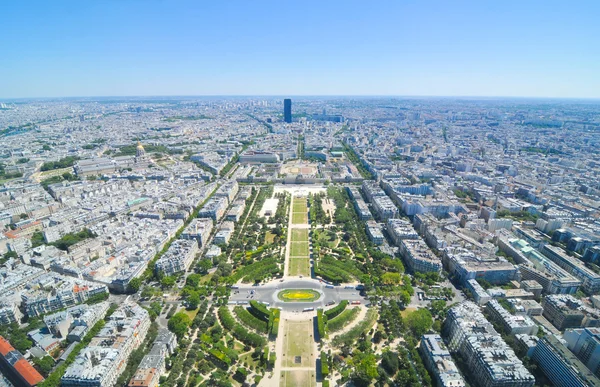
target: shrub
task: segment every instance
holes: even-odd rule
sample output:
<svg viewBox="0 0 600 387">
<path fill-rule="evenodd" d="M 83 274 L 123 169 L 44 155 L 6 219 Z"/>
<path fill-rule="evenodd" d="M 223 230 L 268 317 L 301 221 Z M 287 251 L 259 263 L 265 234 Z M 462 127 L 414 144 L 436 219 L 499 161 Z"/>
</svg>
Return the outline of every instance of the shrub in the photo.
<svg viewBox="0 0 600 387">
<path fill-rule="evenodd" d="M 262 333 L 266 333 L 268 324 L 264 321 L 257 318 L 251 313 L 247 309 L 237 305 L 234 309 L 234 312 L 239 319 L 247 326 L 257 331 Z"/>
<path fill-rule="evenodd" d="M 280 319 L 280 310 L 278 309 L 271 309 L 271 312 L 269 322 L 269 333 L 274 336 L 278 336 L 278 331 Z"/>
<path fill-rule="evenodd" d="M 318 308 L 317 313 L 317 325 L 319 337 L 320 341 L 321 340 L 325 337 L 325 320 L 323 314 L 323 310 Z"/>
<path fill-rule="evenodd" d="M 330 320 L 334 318 L 338 315 L 343 312 L 349 303 L 347 300 L 343 300 L 336 306 L 335 307 L 325 311 L 324 313 L 328 320 Z"/>
<path fill-rule="evenodd" d="M 360 308 L 351 308 L 353 309 L 348 309 L 343 312 L 338 316 L 328 321 L 327 325 L 328 331 L 334 332 L 340 330 L 349 323 L 356 319 L 356 318 L 360 312 Z"/>
<path fill-rule="evenodd" d="M 258 318 L 264 321 L 269 321 L 270 315 L 271 314 L 268 309 L 265 305 L 255 300 L 251 300 L 250 303 L 250 313 L 251 313 Z"/>
<path fill-rule="evenodd" d="M 324 351 L 322 351 L 321 354 L 321 373 L 323 378 L 326 378 L 329 374 L 329 368 L 328 364 L 327 357 Z"/>
</svg>

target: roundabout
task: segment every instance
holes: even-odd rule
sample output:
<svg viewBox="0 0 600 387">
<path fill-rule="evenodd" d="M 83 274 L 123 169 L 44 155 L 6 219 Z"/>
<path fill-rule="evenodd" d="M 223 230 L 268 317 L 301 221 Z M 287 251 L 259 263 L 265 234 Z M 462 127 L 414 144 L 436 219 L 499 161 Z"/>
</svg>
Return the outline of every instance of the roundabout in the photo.
<svg viewBox="0 0 600 387">
<path fill-rule="evenodd" d="M 284 302 L 312 302 L 317 301 L 321 297 L 321 293 L 315 290 L 311 289 L 288 289 L 280 291 L 277 295 L 278 299 Z"/>
</svg>

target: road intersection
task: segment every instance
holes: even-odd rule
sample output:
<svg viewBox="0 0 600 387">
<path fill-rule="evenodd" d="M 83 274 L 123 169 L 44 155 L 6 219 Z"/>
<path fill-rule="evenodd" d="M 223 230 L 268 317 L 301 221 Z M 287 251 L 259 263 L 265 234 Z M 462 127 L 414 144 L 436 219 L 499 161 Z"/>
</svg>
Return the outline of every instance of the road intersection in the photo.
<svg viewBox="0 0 600 387">
<path fill-rule="evenodd" d="M 362 305 L 368 302 L 366 298 L 360 295 L 360 291 L 356 289 L 355 285 L 332 286 L 315 279 L 308 278 L 294 279 L 284 280 L 276 280 L 263 285 L 240 285 L 232 287 L 230 299 L 230 304 L 238 304 L 243 305 L 247 303 L 251 300 L 255 300 L 267 304 L 271 307 L 276 307 L 286 311 L 297 311 L 306 308 L 323 308 L 329 305 L 338 304 L 341 300 L 356 301 L 360 301 Z M 321 296 L 318 300 L 311 302 L 284 302 L 277 297 L 279 292 L 288 289 L 311 289 L 320 292 Z"/>
</svg>

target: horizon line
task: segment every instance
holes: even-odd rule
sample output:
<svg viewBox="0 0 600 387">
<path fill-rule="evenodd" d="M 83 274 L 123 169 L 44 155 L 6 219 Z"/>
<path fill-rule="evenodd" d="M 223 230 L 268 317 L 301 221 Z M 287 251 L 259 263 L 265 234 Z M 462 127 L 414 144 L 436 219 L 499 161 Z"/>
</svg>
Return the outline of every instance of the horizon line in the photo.
<svg viewBox="0 0 600 387">
<path fill-rule="evenodd" d="M 323 98 L 327 97 L 346 98 L 351 98 L 355 97 L 362 98 L 442 98 L 446 99 L 451 98 L 464 99 L 464 98 L 487 99 L 529 99 L 552 100 L 600 100 L 600 97 L 567 97 L 545 96 L 515 96 L 499 95 L 495 96 L 491 95 L 448 95 L 390 94 L 161 94 L 148 94 L 146 95 L 100 95 L 78 96 L 41 96 L 19 97 L 0 97 L 0 101 L 29 100 L 43 99 L 48 100 L 71 99 L 84 99 L 127 98 L 222 98 L 226 97 L 231 98 L 251 98 L 256 97 L 279 98 L 292 98 L 296 97 L 305 98 Z"/>
</svg>

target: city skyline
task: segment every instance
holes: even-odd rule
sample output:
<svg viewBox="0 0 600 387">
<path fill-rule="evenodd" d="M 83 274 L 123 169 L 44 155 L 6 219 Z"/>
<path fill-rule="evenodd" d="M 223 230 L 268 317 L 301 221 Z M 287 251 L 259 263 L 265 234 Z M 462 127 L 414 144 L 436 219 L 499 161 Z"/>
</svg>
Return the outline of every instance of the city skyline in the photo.
<svg viewBox="0 0 600 387">
<path fill-rule="evenodd" d="M 1 64 L 0 95 L 1 100 L 17 98 L 106 96 L 258 95 L 303 96 L 415 96 L 565 98 L 599 98 L 600 79 L 593 63 L 600 62 L 598 52 L 590 49 L 600 32 L 593 19 L 599 6 L 590 1 L 571 4 L 541 2 L 489 4 L 470 2 L 451 4 L 436 1 L 414 4 L 380 3 L 368 6 L 355 2 L 284 4 L 279 2 L 241 3 L 226 7 L 221 4 L 145 2 L 84 3 L 65 1 L 50 5 L 43 2 L 13 3 L 4 6 L 2 20 L 6 34 L 16 38 L 7 40 Z"/>
</svg>

